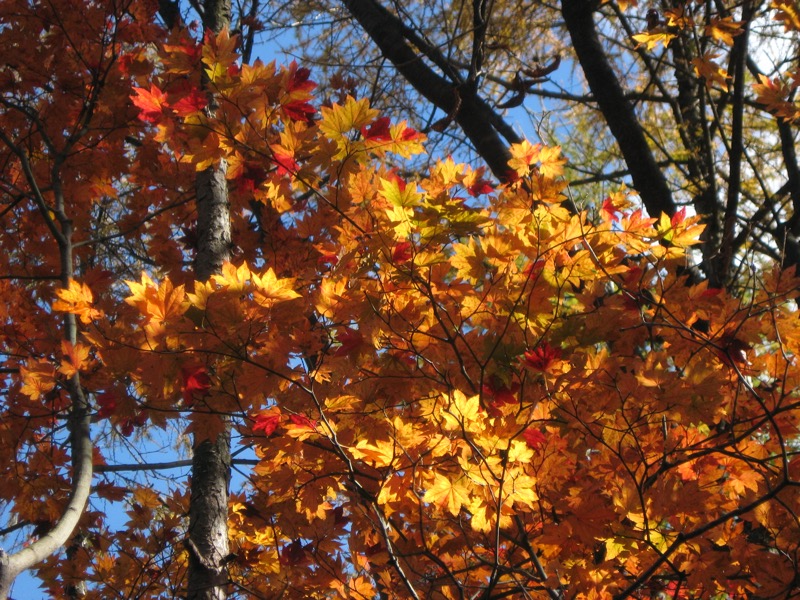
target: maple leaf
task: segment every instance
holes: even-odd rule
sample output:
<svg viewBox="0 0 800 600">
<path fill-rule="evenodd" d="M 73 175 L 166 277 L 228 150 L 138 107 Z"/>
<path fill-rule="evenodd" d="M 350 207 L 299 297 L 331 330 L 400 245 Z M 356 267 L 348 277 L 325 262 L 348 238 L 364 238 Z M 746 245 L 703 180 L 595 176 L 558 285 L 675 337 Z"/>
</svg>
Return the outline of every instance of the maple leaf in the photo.
<svg viewBox="0 0 800 600">
<path fill-rule="evenodd" d="M 371 466 L 378 468 L 388 467 L 392 465 L 396 458 L 398 450 L 395 444 L 390 441 L 380 441 L 372 444 L 364 440 L 359 440 L 355 446 L 349 449 L 354 458 L 366 460 Z"/>
<path fill-rule="evenodd" d="M 291 100 L 281 105 L 281 110 L 289 119 L 310 124 L 313 122 L 317 111 L 309 102 L 302 100 Z"/>
<path fill-rule="evenodd" d="M 149 319 L 164 322 L 179 317 L 185 312 L 186 306 L 184 306 L 185 296 L 183 284 L 175 288 L 169 279 L 165 279 L 159 287 L 146 273 L 142 273 L 141 282 L 125 281 L 131 291 L 131 295 L 125 299 L 126 303 L 136 307 L 143 315 L 147 315 Z"/>
<path fill-rule="evenodd" d="M 473 197 L 477 197 L 481 195 L 487 194 L 491 194 L 495 188 L 493 184 L 489 181 L 482 179 L 478 179 L 471 184 L 467 189 L 468 193 Z"/>
<path fill-rule="evenodd" d="M 301 297 L 301 295 L 293 289 L 294 283 L 294 279 L 287 278 L 279 279 L 271 267 L 261 275 L 254 273 L 250 274 L 255 302 L 259 305 L 269 307 L 275 304 Z"/>
<path fill-rule="evenodd" d="M 787 101 L 791 96 L 793 87 L 783 82 L 779 78 L 769 79 L 766 75 L 759 74 L 760 83 L 753 84 L 753 88 L 757 95 L 757 101 L 765 106 L 766 110 L 778 117 L 788 120 L 795 120 L 800 111 L 793 102 Z"/>
<path fill-rule="evenodd" d="M 185 407 L 192 407 L 197 400 L 206 396 L 211 386 L 211 379 L 205 366 L 201 365 L 186 365 L 181 368 L 182 382 L 182 396 Z"/>
<path fill-rule="evenodd" d="M 295 175 L 300 170 L 300 166 L 296 161 L 293 151 L 276 144 L 272 144 L 270 148 L 272 152 L 272 159 L 277 167 L 277 175 Z"/>
<path fill-rule="evenodd" d="M 707 53 L 702 56 L 692 59 L 692 64 L 697 75 L 706 81 L 706 85 L 710 86 L 715 83 L 719 85 L 724 91 L 728 91 L 728 81 L 730 77 L 727 71 L 719 66 L 713 59 L 719 54 Z"/>
<path fill-rule="evenodd" d="M 277 429 L 281 422 L 282 417 L 280 411 L 274 408 L 260 413 L 254 417 L 254 422 L 252 426 L 252 431 L 254 432 L 262 431 L 265 437 L 270 437 Z"/>
<path fill-rule="evenodd" d="M 614 204 L 610 197 L 606 197 L 603 202 L 601 208 L 601 214 L 603 214 L 604 219 L 615 222 L 619 221 L 618 213 L 620 212 Z"/>
<path fill-rule="evenodd" d="M 392 262 L 395 264 L 402 264 L 409 261 L 413 258 L 413 244 L 409 241 L 403 241 L 396 243 L 392 251 Z"/>
<path fill-rule="evenodd" d="M 663 240 L 669 243 L 669 245 L 678 248 L 683 248 L 700 243 L 700 235 L 706 226 L 698 224 L 700 219 L 698 216 L 686 217 L 686 208 L 684 207 L 677 211 L 670 217 L 663 212 L 656 227 Z"/>
<path fill-rule="evenodd" d="M 316 87 L 316 83 L 310 79 L 311 71 L 305 67 L 298 67 L 296 61 L 292 61 L 288 68 L 289 76 L 289 80 L 286 87 L 288 92 L 310 92 Z"/>
<path fill-rule="evenodd" d="M 38 359 L 34 360 L 28 360 L 25 366 L 20 366 L 20 377 L 22 381 L 21 393 L 35 400 L 54 389 L 56 381 L 55 378 L 55 368 L 50 362 L 45 359 Z"/>
<path fill-rule="evenodd" d="M 517 404 L 519 401 L 517 395 L 520 388 L 519 382 L 515 382 L 509 386 L 501 381 L 497 377 L 492 377 L 489 383 L 485 384 L 482 389 L 484 394 L 490 402 L 499 406 L 511 404 Z"/>
<path fill-rule="evenodd" d="M 637 47 L 645 46 L 646 50 L 652 50 L 657 47 L 658 44 L 663 44 L 664 47 L 668 47 L 672 39 L 673 39 L 677 36 L 664 30 L 660 31 L 657 29 L 650 32 L 636 34 L 632 36 L 635 41 L 639 43 Z"/>
<path fill-rule="evenodd" d="M 58 369 L 66 378 L 70 378 L 86 368 L 85 364 L 90 355 L 90 347 L 79 343 L 73 344 L 66 340 L 62 340 L 61 345 L 62 354 L 64 356 Z"/>
<path fill-rule="evenodd" d="M 208 102 L 207 96 L 197 88 L 192 88 L 182 95 L 179 100 L 172 102 L 170 106 L 175 115 L 181 117 L 185 117 L 201 111 L 207 106 Z"/>
<path fill-rule="evenodd" d="M 167 95 L 154 84 L 151 84 L 149 91 L 143 88 L 134 88 L 135 95 L 131 97 L 133 104 L 140 109 L 139 118 L 143 121 L 153 124 L 158 123 L 162 118 L 165 109 L 169 107 L 167 100 Z"/>
<path fill-rule="evenodd" d="M 212 275 L 211 279 L 220 289 L 231 293 L 240 294 L 244 292 L 248 289 L 252 274 L 246 262 L 244 262 L 237 267 L 230 262 L 225 262 L 221 268 L 221 273 Z M 271 268 L 265 275 L 268 284 L 276 279 L 273 271 L 270 279 Z"/>
<path fill-rule="evenodd" d="M 729 46 L 733 46 L 733 38 L 739 35 L 743 32 L 743 24 L 740 22 L 735 22 L 732 17 L 717 17 L 712 19 L 710 23 L 705 28 L 705 34 L 710 36 L 719 41 Z"/>
<path fill-rule="evenodd" d="M 517 144 L 513 144 L 509 149 L 512 157 L 509 161 L 509 167 L 519 176 L 525 176 L 529 174 L 531 166 L 538 161 L 542 146 L 540 143 L 534 146 L 526 140 Z"/>
<path fill-rule="evenodd" d="M 426 490 L 423 499 L 424 502 L 430 502 L 442 509 L 446 509 L 452 516 L 458 516 L 462 506 L 468 505 L 470 501 L 470 497 L 469 488 L 463 483 L 463 479 L 453 482 L 447 477 L 439 473 L 434 473 L 434 483 Z"/>
<path fill-rule="evenodd" d="M 317 422 L 302 414 L 293 414 L 289 416 L 289 422 L 285 427 L 288 435 L 293 438 L 302 441 L 316 433 L 317 429 Z"/>
<path fill-rule="evenodd" d="M 63 312 L 71 313 L 79 316 L 81 322 L 88 325 L 91 321 L 104 318 L 104 313 L 92 307 L 94 299 L 91 289 L 86 283 L 80 283 L 73 279 L 70 279 L 68 287 L 57 289 L 56 294 L 58 298 L 52 305 L 53 310 Z"/>
<path fill-rule="evenodd" d="M 117 408 L 117 395 L 113 392 L 103 392 L 96 395 L 98 407 L 96 417 L 101 419 L 109 417 L 114 414 Z"/>
<path fill-rule="evenodd" d="M 564 166 L 567 161 L 561 154 L 561 146 L 545 146 L 540 148 L 539 155 L 539 163 L 540 161 L 539 171 L 541 175 L 550 179 L 563 175 L 564 171 Z"/>
<path fill-rule="evenodd" d="M 562 354 L 561 349 L 550 346 L 548 342 L 543 342 L 533 349 L 526 351 L 523 357 L 523 364 L 527 367 L 533 370 L 543 372 L 551 372 L 555 364 L 561 360 Z"/>
<path fill-rule="evenodd" d="M 770 6 L 776 10 L 775 20 L 783 22 L 785 31 L 800 31 L 800 12 L 797 3 L 791 0 L 787 1 L 773 0 Z"/>
<path fill-rule="evenodd" d="M 297 539 L 281 548 L 280 560 L 281 564 L 289 566 L 297 566 L 305 564 L 310 560 L 306 552 L 307 545 L 304 545 L 300 539 Z"/>
<path fill-rule="evenodd" d="M 454 390 L 450 397 L 446 397 L 447 405 L 441 413 L 444 421 L 444 428 L 450 430 L 464 430 L 472 432 L 481 432 L 485 427 L 485 414 L 482 409 L 480 403 L 480 395 L 468 397 L 459 390 Z"/>
<path fill-rule="evenodd" d="M 362 126 L 360 129 L 361 134 L 365 139 L 370 141 L 385 142 L 391 141 L 392 138 L 390 130 L 390 120 L 386 117 L 380 117 L 368 126 Z"/>
<path fill-rule="evenodd" d="M 537 428 L 529 427 L 523 433 L 523 437 L 527 445 L 534 449 L 538 449 L 545 445 L 547 441 L 547 439 L 543 433 Z"/>
<path fill-rule="evenodd" d="M 223 86 L 227 83 L 226 79 L 230 76 L 231 72 L 236 73 L 238 69 L 236 63 L 239 57 L 236 51 L 238 44 L 238 36 L 230 36 L 228 29 L 224 28 L 216 35 L 208 29 L 205 36 L 205 42 L 202 47 L 202 61 L 206 66 L 205 71 L 210 81 L 218 86 Z"/>
<path fill-rule="evenodd" d="M 321 107 L 322 118 L 319 124 L 320 131 L 342 147 L 346 147 L 349 141 L 345 136 L 354 129 L 359 130 L 375 120 L 378 115 L 378 111 L 369 107 L 368 99 L 355 100 L 349 95 L 342 106 L 335 103 L 330 107 Z"/>
<path fill-rule="evenodd" d="M 346 327 L 336 333 L 336 341 L 342 345 L 335 351 L 334 356 L 347 356 L 356 352 L 361 347 L 364 342 L 363 336 L 359 330 Z"/>
</svg>

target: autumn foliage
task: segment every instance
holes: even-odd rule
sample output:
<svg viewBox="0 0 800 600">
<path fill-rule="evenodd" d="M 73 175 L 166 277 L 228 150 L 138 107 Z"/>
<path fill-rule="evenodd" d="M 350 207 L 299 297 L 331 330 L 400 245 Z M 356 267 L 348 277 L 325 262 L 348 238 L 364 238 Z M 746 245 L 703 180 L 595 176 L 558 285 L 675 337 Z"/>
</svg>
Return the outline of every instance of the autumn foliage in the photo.
<svg viewBox="0 0 800 600">
<path fill-rule="evenodd" d="M 53 65 L 55 84 L 33 79 L 33 68 L 2 81 L 5 106 L 14 101 L 35 111 L 9 110 L 2 118 L 3 280 L 2 349 L 7 388 L 2 403 L 2 496 L 7 515 L 39 535 L 58 519 L 70 486 L 64 421 L 71 402 L 68 382 L 77 374 L 91 403 L 95 474 L 92 503 L 68 549 L 45 562 L 38 573 L 53 597 L 82 581 L 89 597 L 170 597 L 181 593 L 186 567 L 186 492 L 180 481 L 163 490 L 120 475 L 113 467 L 117 450 L 157 431 L 176 437 L 218 426 L 220 413 L 234 418 L 239 451 L 257 459 L 230 498 L 230 589 L 241 597 L 376 598 L 775 597 L 797 588 L 800 512 L 798 296 L 800 281 L 793 272 L 766 265 L 733 290 L 711 289 L 687 268 L 703 226 L 685 212 L 647 217 L 628 190 L 617 190 L 581 212 L 572 204 L 560 148 L 525 142 L 511 148 L 512 183 L 495 186 L 484 171 L 443 158 L 423 177 L 408 177 L 395 165 L 424 151 L 425 136 L 344 93 L 315 98 L 310 71 L 297 65 L 240 64 L 235 35 L 197 36 L 187 29 L 159 30 L 147 8 L 134 2 L 123 12 L 73 26 L 96 36 L 116 22 L 114 42 L 82 52 L 97 56 L 98 65 Z M 227 162 L 236 258 L 206 282 L 193 281 L 186 266 L 195 248 L 190 182 L 194 172 L 223 160 Z M 51 232 L 69 220 L 75 232 L 74 273 L 57 285 L 62 269 Z M 84 81 L 66 98 L 42 90 L 102 71 L 105 83 L 81 101 L 92 114 L 68 103 L 88 89 Z M 59 327 L 72 314 L 79 333 L 74 342 L 63 339 Z M 111 524 L 101 503 L 121 505 L 126 522 Z M 218 109 L 208 112 L 200 78 L 215 92 Z M 27 31 L 42 24 L 32 20 L 18 26 Z"/>
</svg>

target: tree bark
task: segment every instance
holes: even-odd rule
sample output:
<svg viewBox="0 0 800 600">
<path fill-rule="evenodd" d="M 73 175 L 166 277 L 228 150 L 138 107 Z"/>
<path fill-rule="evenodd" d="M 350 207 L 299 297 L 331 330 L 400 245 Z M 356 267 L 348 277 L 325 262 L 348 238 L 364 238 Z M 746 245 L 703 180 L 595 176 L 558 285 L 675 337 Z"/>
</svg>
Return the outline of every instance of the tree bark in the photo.
<svg viewBox="0 0 800 600">
<path fill-rule="evenodd" d="M 90 432 L 89 404 L 80 381 L 80 375 L 76 373 L 66 384 L 71 403 L 69 413 L 69 440 L 72 470 L 71 492 L 61 517 L 52 529 L 13 554 L 9 554 L 0 548 L 0 600 L 6 600 L 16 576 L 41 562 L 64 546 L 76 530 L 89 498 L 93 474 L 93 450 Z M 52 171 L 52 192 L 55 202 L 50 206 L 42 194 L 27 154 L 0 131 L 0 138 L 19 158 L 23 173 L 30 187 L 33 200 L 58 245 L 60 261 L 60 282 L 63 288 L 68 288 L 70 280 L 74 275 L 73 240 L 73 222 L 67 215 L 59 170 L 67 151 L 54 157 Z M 64 339 L 73 345 L 77 343 L 78 329 L 75 314 L 66 314 L 63 323 Z"/>
<path fill-rule="evenodd" d="M 228 576 L 225 562 L 229 553 L 228 530 L 228 508 L 231 459 L 230 450 L 230 424 L 223 415 L 214 417 L 225 421 L 222 430 L 214 439 L 199 432 L 194 434 L 189 517 L 189 535 L 186 543 L 189 554 L 187 596 L 188 600 L 220 600 L 228 596 Z M 231 236 L 229 205 L 225 161 L 197 173 L 196 183 L 198 248 L 194 266 L 196 279 L 203 281 L 220 272 L 223 264 L 230 258 Z M 202 17 L 205 30 L 217 34 L 230 24 L 231 7 L 230 0 L 204 0 Z M 213 90 L 206 90 L 212 98 L 208 109 L 214 111 Z"/>
<path fill-rule="evenodd" d="M 426 63 L 422 55 L 412 48 L 409 37 L 403 33 L 408 29 L 400 19 L 374 0 L 344 0 L 345 6 L 379 48 L 384 56 L 389 59 L 401 75 L 425 98 L 447 114 L 460 126 L 478 153 L 485 161 L 495 176 L 502 181 L 507 181 L 509 173 L 508 162 L 511 158 L 508 145 L 523 141 L 495 110 L 479 96 L 476 86 L 463 82 L 455 69 L 434 49 L 421 48 L 425 57 L 440 68 L 446 75 L 439 75 Z M 418 40 L 413 42 L 418 46 L 422 45 Z"/>
<path fill-rule="evenodd" d="M 631 174 L 633 185 L 650 215 L 656 217 L 663 212 L 672 215 L 676 210 L 676 205 L 664 175 L 653 155 L 632 105 L 627 98 L 600 42 L 594 21 L 594 13 L 598 3 L 584 0 L 562 0 L 562 13 L 574 48 L 592 94 L 618 145 Z"/>
</svg>

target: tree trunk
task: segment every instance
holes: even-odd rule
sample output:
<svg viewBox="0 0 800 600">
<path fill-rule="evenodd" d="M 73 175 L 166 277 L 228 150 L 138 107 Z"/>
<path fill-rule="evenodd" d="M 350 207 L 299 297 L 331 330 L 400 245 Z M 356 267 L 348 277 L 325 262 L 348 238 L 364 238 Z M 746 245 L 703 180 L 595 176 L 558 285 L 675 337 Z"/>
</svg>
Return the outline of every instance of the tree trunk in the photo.
<svg viewBox="0 0 800 600">
<path fill-rule="evenodd" d="M 188 600 L 219 600 L 228 596 L 228 577 L 225 564 L 229 551 L 227 523 L 231 456 L 230 451 L 230 424 L 222 415 L 215 417 L 226 421 L 221 432 L 213 439 L 198 432 L 194 433 L 189 517 L 190 521 L 187 545 L 189 552 L 189 565 L 187 595 Z M 204 281 L 220 270 L 225 261 L 229 260 L 231 243 L 229 204 L 226 176 L 226 163 L 222 162 L 197 174 L 196 182 L 198 247 L 195 262 L 195 275 L 198 280 Z M 216 34 L 230 25 L 231 6 L 229 0 L 204 0 L 202 17 L 205 30 Z M 214 111 L 213 96 L 208 109 Z"/>
<path fill-rule="evenodd" d="M 634 186 L 651 217 L 657 217 L 663 212 L 672 215 L 677 209 L 665 177 L 654 157 L 633 107 L 627 98 L 600 42 L 594 20 L 594 12 L 599 3 L 582 0 L 562 0 L 562 12 L 573 46 L 590 89 L 621 151 L 632 177 Z"/>
<path fill-rule="evenodd" d="M 511 158 L 508 144 L 519 143 L 522 139 L 487 102 L 480 97 L 476 87 L 464 81 L 446 59 L 434 47 L 423 50 L 425 57 L 443 71 L 444 75 L 435 72 L 409 42 L 409 28 L 396 16 L 375 0 L 344 0 L 345 7 L 399 72 L 421 95 L 451 117 L 461 128 L 477 152 L 500 181 L 507 181 L 509 174 L 508 162 Z"/>
</svg>

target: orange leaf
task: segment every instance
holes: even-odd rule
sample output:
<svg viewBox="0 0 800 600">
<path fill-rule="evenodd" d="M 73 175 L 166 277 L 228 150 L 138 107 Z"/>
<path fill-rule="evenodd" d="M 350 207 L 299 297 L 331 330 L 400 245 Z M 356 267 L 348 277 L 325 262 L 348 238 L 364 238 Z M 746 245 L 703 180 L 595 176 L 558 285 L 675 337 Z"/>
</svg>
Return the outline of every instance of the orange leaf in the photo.
<svg viewBox="0 0 800 600">
<path fill-rule="evenodd" d="M 132 103 L 140 109 L 139 118 L 143 121 L 150 123 L 156 123 L 163 117 L 164 109 L 168 107 L 167 98 L 166 94 L 159 89 L 155 84 L 151 84 L 149 91 L 143 88 L 134 88 L 135 95 L 131 97 Z"/>
</svg>

